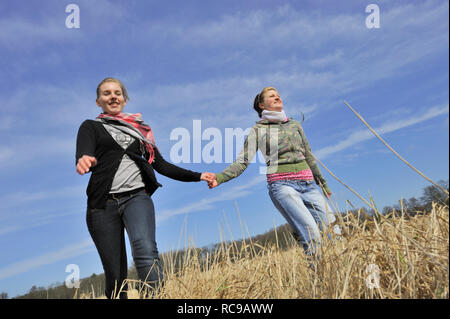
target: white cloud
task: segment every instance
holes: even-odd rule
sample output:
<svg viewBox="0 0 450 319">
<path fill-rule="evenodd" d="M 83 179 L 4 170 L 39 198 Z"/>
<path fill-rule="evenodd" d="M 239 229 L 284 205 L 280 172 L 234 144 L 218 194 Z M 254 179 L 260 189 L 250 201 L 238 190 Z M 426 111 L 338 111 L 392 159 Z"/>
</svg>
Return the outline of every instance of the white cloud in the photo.
<svg viewBox="0 0 450 319">
<path fill-rule="evenodd" d="M 157 214 L 156 219 L 157 223 L 161 223 L 163 221 L 168 219 L 173 216 L 183 214 L 210 209 L 214 206 L 211 205 L 216 202 L 232 200 L 248 195 L 252 191 L 248 189 L 250 189 L 264 181 L 266 179 L 265 175 L 259 175 L 251 179 L 248 183 L 238 185 L 231 188 L 223 189 L 219 186 L 211 191 L 220 192 L 217 196 L 202 199 L 194 203 L 189 204 L 179 208 L 173 209 L 164 210 Z"/>
<path fill-rule="evenodd" d="M 0 20 L 0 46 L 15 50 L 27 48 L 39 45 L 39 46 L 43 45 L 48 41 L 54 41 L 63 39 L 67 35 L 64 24 L 58 24 L 54 21 L 47 21 L 43 23 L 42 22 L 26 20 L 18 17 L 9 17 Z"/>
<path fill-rule="evenodd" d="M 241 184 L 229 189 L 226 189 L 214 197 L 200 200 L 194 203 L 189 204 L 179 208 L 161 211 L 156 217 L 157 224 L 176 215 L 205 210 L 213 208 L 213 203 L 226 200 L 232 200 L 237 198 L 246 196 L 250 193 L 253 186 L 262 182 L 265 180 L 265 175 L 258 175 L 245 184 Z M 380 134 L 386 134 L 411 126 L 415 125 L 441 115 L 449 113 L 449 105 L 445 106 L 436 106 L 429 109 L 423 113 L 415 115 L 405 119 L 392 120 L 374 129 Z M 370 139 L 375 138 L 372 132 L 368 130 L 359 130 L 352 133 L 347 138 L 332 145 L 318 150 L 315 154 L 318 158 L 323 159 L 331 155 Z M 223 190 L 220 186 L 218 190 Z"/>
<path fill-rule="evenodd" d="M 336 97 L 354 92 L 375 82 L 408 71 L 407 65 L 418 61 L 425 56 L 448 49 L 448 33 L 441 22 L 449 19 L 444 9 L 448 7 L 448 3 L 427 2 L 423 4 L 412 4 L 383 11 L 382 28 L 375 33 L 365 28 L 363 12 L 336 16 L 324 14 L 320 16 L 300 11 L 288 6 L 222 16 L 217 19 L 186 26 L 183 21 L 167 23 L 142 21 L 137 22 L 136 33 L 145 32 L 145 38 L 160 39 L 167 37 L 185 47 L 189 44 L 205 46 L 211 45 L 228 55 L 235 52 L 232 48 L 235 44 L 248 53 L 254 66 L 259 63 L 253 50 L 247 50 L 254 44 L 279 48 L 283 54 L 273 54 L 274 58 L 262 73 L 230 74 L 226 73 L 200 81 L 178 82 L 168 85 L 136 85 L 137 89 L 131 93 L 133 99 L 127 107 L 143 113 L 146 120 L 157 127 L 156 134 L 168 135 L 170 130 L 186 122 L 186 118 L 214 115 L 212 125 L 218 127 L 222 124 L 227 127 L 248 126 L 246 115 L 254 115 L 251 105 L 254 96 L 263 87 L 270 84 L 276 86 L 287 96 L 292 97 L 291 104 L 285 107 L 297 110 L 297 101 L 303 105 L 316 105 L 317 98 L 321 99 L 320 111 L 326 111 Z M 95 116 L 98 110 L 95 105 L 95 84 L 90 88 L 81 88 L 77 85 L 59 86 L 42 84 L 22 88 L 11 95 L 6 101 L 9 107 L 5 114 L 17 120 L 26 112 L 30 111 L 34 119 L 48 121 L 46 125 L 79 125 L 85 118 Z M 102 1 L 98 8 L 88 14 L 103 18 L 103 9 L 110 8 L 110 1 Z M 36 112 L 29 106 L 30 100 L 44 108 Z M 219 66 L 222 62 L 223 55 L 211 55 L 210 59 L 216 59 Z M 339 45 L 330 50 L 330 39 Z M 1 158 L 7 158 L 9 153 L 3 150 Z M 131 79 L 136 78 L 132 73 L 124 76 Z M 411 19 L 417 16 L 417 12 L 421 12 L 420 19 Z M 118 18 L 125 18 L 127 13 L 122 13 Z M 143 74 L 136 72 L 138 78 L 142 79 Z M 242 58 L 238 53 L 236 63 Z M 288 58 L 289 63 L 279 62 Z M 167 111 L 173 116 L 167 117 Z"/>
<path fill-rule="evenodd" d="M 55 198 L 66 199 L 72 197 L 77 197 L 84 192 L 86 185 L 77 185 L 75 186 L 69 186 L 60 188 L 43 190 L 33 192 L 28 190 L 18 191 L 4 195 L 0 197 L 0 201 L 4 203 L 3 208 L 13 207 L 27 203 L 33 204 L 33 203 L 51 198 Z M 22 187 L 26 189 L 26 186 Z"/>
<path fill-rule="evenodd" d="M 39 3 L 39 13 L 33 12 L 36 8 L 32 5 L 24 4 L 20 10 L 23 15 L 29 14 L 27 18 L 17 16 L 14 11 L 6 18 L 0 19 L 0 46 L 15 51 L 39 47 L 55 43 L 61 44 L 62 42 L 70 45 L 79 41 L 91 39 L 90 36 L 109 31 L 127 17 L 126 5 L 107 0 L 96 0 L 95 2 L 83 0 L 79 0 L 74 3 L 80 7 L 80 28 L 74 29 L 69 29 L 66 27 L 65 20 L 70 13 L 65 13 L 65 8 L 69 3 L 56 5 L 52 2 L 48 3 Z M 35 56 L 36 60 L 42 58 L 45 60 L 47 56 Z"/>
<path fill-rule="evenodd" d="M 13 149 L 10 147 L 0 147 L 0 164 L 3 162 L 8 162 L 12 160 L 14 153 Z"/>
<path fill-rule="evenodd" d="M 310 65 L 314 67 L 318 67 L 320 68 L 339 63 L 342 61 L 343 54 L 343 50 L 342 49 L 338 49 L 334 52 L 317 58 L 313 58 L 310 62 Z"/>
<path fill-rule="evenodd" d="M 449 105 L 445 106 L 436 106 L 431 108 L 422 114 L 418 114 L 406 119 L 402 119 L 392 120 L 379 127 L 374 129 L 379 135 L 385 134 L 420 123 L 435 117 L 445 114 L 449 112 Z M 339 141 L 333 145 L 325 147 L 314 153 L 318 158 L 323 159 L 331 155 L 370 139 L 375 138 L 375 135 L 367 129 L 363 130 L 358 130 L 349 135 L 348 137 L 343 140 Z"/>
<path fill-rule="evenodd" d="M 14 192 L 0 196 L 0 200 L 4 203 L 0 212 L 0 236 L 28 229 L 40 227 L 57 222 L 61 222 L 61 219 L 67 218 L 79 214 L 80 203 L 85 200 L 85 185 L 77 185 L 52 189 L 48 189 L 44 191 L 34 191 L 26 190 L 27 186 L 22 187 L 23 190 Z M 62 200 L 65 204 L 62 208 L 60 205 L 54 206 L 53 202 Z M 25 224 L 23 220 L 27 221 Z"/>
<path fill-rule="evenodd" d="M 15 232 L 23 228 L 23 226 L 19 225 L 2 225 L 0 228 L 0 236 L 5 235 L 5 234 Z"/>
<path fill-rule="evenodd" d="M 7 130 L 11 128 L 12 128 L 13 124 L 13 117 L 9 116 L 5 116 L 0 119 L 0 131 L 3 130 Z"/>
<path fill-rule="evenodd" d="M 61 219 L 67 220 L 68 218 L 79 214 L 79 210 L 80 204 L 74 209 L 71 207 L 65 206 L 64 208 L 46 207 L 42 208 L 26 207 L 27 208 L 17 207 L 13 210 L 9 210 L 9 212 L 13 211 L 15 214 L 10 214 L 3 213 L 0 217 L 1 222 L 0 225 L 0 236 L 16 232 L 37 228 L 51 224 L 61 222 Z M 22 222 L 27 219 L 26 223 Z"/>
<path fill-rule="evenodd" d="M 79 243 L 66 246 L 58 250 L 28 259 L 11 264 L 0 269 L 0 280 L 14 276 L 58 261 L 67 259 L 81 255 L 86 253 L 92 251 L 95 247 L 91 239 L 87 239 Z"/>
<path fill-rule="evenodd" d="M 34 136 L 26 134 L 27 135 L 16 136 L 11 144 L 0 148 L 0 169 L 5 170 L 17 167 L 26 163 L 28 167 L 35 166 L 39 166 L 43 169 L 50 169 L 51 164 L 50 159 L 58 158 L 59 162 L 63 158 L 68 158 L 72 159 L 75 166 L 75 137 L 68 137 L 68 138 L 53 136 Z"/>
<path fill-rule="evenodd" d="M 340 45 L 348 43 L 349 47 L 337 47 L 333 53 L 328 52 L 324 57 L 313 57 L 313 64 L 321 65 L 340 60 L 345 52 L 355 52 L 363 50 L 368 52 L 382 48 L 391 47 L 400 40 L 401 45 L 410 41 L 407 36 L 401 37 L 412 33 L 416 36 L 433 35 L 434 27 L 445 31 L 445 26 L 448 22 L 448 2 L 427 1 L 423 3 L 417 3 L 382 6 L 382 27 L 377 31 L 367 29 L 365 25 L 366 14 L 362 5 L 361 11 L 353 10 L 349 13 L 336 15 L 323 10 L 320 14 L 311 10 L 305 11 L 297 9 L 289 5 L 240 12 L 230 15 L 223 15 L 219 17 L 195 24 L 187 24 L 182 19 L 177 23 L 159 23 L 143 21 L 142 32 L 153 37 L 168 40 L 176 45 L 186 47 L 199 47 L 206 46 L 230 48 L 243 46 L 254 51 L 271 49 L 278 50 L 295 47 L 300 48 L 307 54 L 316 54 L 323 48 L 329 46 L 330 42 Z M 434 38 L 443 36 L 434 33 Z"/>
<path fill-rule="evenodd" d="M 364 21 L 358 14 L 333 16 L 327 15 L 321 16 L 297 10 L 288 4 L 274 8 L 260 9 L 244 12 L 238 12 L 232 15 L 224 15 L 216 19 L 193 25 L 185 25 L 181 20 L 179 24 L 156 24 L 152 23 L 142 28 L 146 33 L 155 36 L 159 35 L 165 39 L 169 39 L 174 43 L 185 46 L 236 46 L 252 44 L 254 50 L 261 50 L 271 47 L 276 48 L 297 45 L 309 45 L 309 47 L 321 45 L 328 39 L 339 37 L 351 38 L 356 34 L 360 34 L 365 28 Z"/>
<path fill-rule="evenodd" d="M 184 118 L 188 115 L 214 113 L 218 118 L 227 117 L 230 113 L 240 115 L 252 114 L 251 106 L 253 97 L 263 86 L 272 85 L 278 87 L 284 94 L 306 104 L 314 104 L 319 97 L 324 105 L 321 110 L 326 112 L 331 101 L 372 85 L 382 80 L 398 76 L 417 68 L 407 68 L 427 56 L 444 53 L 448 48 L 448 2 L 425 2 L 383 9 L 382 27 L 377 31 L 366 29 L 364 21 L 364 11 L 335 16 L 328 14 L 318 15 L 300 11 L 288 6 L 222 16 L 214 21 L 208 21 L 194 25 L 183 25 L 183 22 L 167 24 L 152 24 L 152 36 L 159 39 L 158 32 L 164 32 L 164 38 L 185 48 L 190 46 L 201 47 L 212 46 L 227 56 L 236 56 L 235 64 L 240 65 L 244 60 L 252 70 L 259 64 L 265 66 L 260 73 L 250 72 L 239 76 L 225 72 L 219 76 L 202 81 L 143 88 L 138 93 L 138 101 L 151 101 L 161 108 L 155 112 L 162 114 L 169 110 L 177 118 Z M 221 54 L 214 54 L 204 59 L 211 59 L 211 65 L 223 65 L 225 57 Z M 271 51 L 269 60 L 263 60 L 266 56 L 257 52 Z M 244 49 L 251 60 L 243 59 L 241 53 Z M 436 21 L 447 21 L 447 25 Z M 148 31 L 149 27 L 141 28 Z M 252 50 L 253 45 L 258 49 Z M 419 15 L 419 19 L 412 18 Z"/>
</svg>

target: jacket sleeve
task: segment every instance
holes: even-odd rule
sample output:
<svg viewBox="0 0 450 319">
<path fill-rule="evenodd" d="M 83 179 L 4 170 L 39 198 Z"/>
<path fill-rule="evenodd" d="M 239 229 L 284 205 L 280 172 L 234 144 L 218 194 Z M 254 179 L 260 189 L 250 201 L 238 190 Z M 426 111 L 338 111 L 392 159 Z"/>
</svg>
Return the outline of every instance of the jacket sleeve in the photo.
<svg viewBox="0 0 450 319">
<path fill-rule="evenodd" d="M 252 160 L 256 153 L 258 149 L 258 137 L 257 130 L 254 126 L 250 131 L 246 138 L 244 142 L 244 146 L 238 155 L 235 161 L 232 163 L 224 170 L 220 173 L 216 175 L 217 180 L 218 184 L 226 182 L 232 179 L 237 177 L 242 174 Z"/>
<path fill-rule="evenodd" d="M 188 182 L 193 182 L 200 181 L 201 173 L 196 172 L 184 169 L 168 162 L 163 158 L 157 147 L 154 147 L 155 157 L 152 163 L 153 168 L 159 173 L 165 176 L 179 181 Z"/>
<path fill-rule="evenodd" d="M 90 124 L 88 120 L 85 120 L 81 125 L 78 131 L 76 145 L 76 158 L 75 166 L 79 159 L 84 155 L 95 156 L 96 142 L 96 133 L 94 127 Z"/>
<path fill-rule="evenodd" d="M 327 185 L 326 181 L 322 174 L 320 169 L 315 159 L 313 154 L 309 143 L 303 130 L 303 129 L 299 123 L 298 125 L 298 129 L 304 146 L 305 152 L 304 157 L 305 155 L 305 159 L 313 174 L 315 181 L 319 186 L 322 185 L 324 190 L 326 194 L 331 193 L 331 192 Z"/>
</svg>

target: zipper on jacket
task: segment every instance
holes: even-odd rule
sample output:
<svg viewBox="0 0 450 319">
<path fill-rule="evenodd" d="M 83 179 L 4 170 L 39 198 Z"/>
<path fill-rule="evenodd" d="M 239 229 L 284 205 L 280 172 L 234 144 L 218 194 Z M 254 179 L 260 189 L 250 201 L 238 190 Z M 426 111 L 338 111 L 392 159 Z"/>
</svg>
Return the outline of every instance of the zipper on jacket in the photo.
<svg viewBox="0 0 450 319">
<path fill-rule="evenodd" d="M 268 159 L 267 166 L 270 166 L 270 123 L 268 123 L 268 129 L 266 133 L 266 155 Z"/>
</svg>

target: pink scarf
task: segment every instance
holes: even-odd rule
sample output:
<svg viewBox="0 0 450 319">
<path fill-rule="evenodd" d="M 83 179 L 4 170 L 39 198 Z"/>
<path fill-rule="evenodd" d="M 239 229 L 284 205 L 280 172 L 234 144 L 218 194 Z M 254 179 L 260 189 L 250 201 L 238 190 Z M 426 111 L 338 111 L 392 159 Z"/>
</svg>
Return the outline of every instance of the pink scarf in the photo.
<svg viewBox="0 0 450 319">
<path fill-rule="evenodd" d="M 111 115 L 106 113 L 102 113 L 97 116 L 97 118 L 106 121 L 116 121 L 130 128 L 137 133 L 139 138 L 145 146 L 149 153 L 149 158 L 148 162 L 151 164 L 154 160 L 155 152 L 154 154 L 155 141 L 153 133 L 151 129 L 148 125 L 143 122 L 141 113 L 132 114 L 130 113 L 123 113 L 123 112 L 116 115 Z"/>
</svg>

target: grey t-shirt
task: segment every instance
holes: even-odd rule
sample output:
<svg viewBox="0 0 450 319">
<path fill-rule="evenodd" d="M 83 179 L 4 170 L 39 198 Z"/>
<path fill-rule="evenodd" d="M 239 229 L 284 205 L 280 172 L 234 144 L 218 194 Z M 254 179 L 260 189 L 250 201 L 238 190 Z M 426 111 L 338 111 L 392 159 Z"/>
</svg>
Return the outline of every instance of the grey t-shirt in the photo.
<svg viewBox="0 0 450 319">
<path fill-rule="evenodd" d="M 146 187 L 142 179 L 141 173 L 139 168 L 133 160 L 129 158 L 128 154 L 124 154 L 122 158 L 121 162 L 115 175 L 113 181 L 110 191 L 110 193 L 119 193 L 133 190 L 142 187 Z M 114 139 L 121 147 L 125 149 L 135 141 L 135 138 L 108 124 L 103 124 L 105 128 L 111 135 Z M 127 131 L 132 129 L 125 128 Z"/>
</svg>

